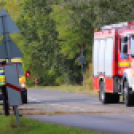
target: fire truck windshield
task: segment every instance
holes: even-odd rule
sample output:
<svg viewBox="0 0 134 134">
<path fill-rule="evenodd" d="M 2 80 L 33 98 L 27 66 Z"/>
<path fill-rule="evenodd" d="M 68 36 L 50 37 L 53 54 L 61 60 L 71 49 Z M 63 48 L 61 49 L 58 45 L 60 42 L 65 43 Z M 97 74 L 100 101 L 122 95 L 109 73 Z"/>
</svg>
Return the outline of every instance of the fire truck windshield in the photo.
<svg viewBox="0 0 134 134">
<path fill-rule="evenodd" d="M 132 36 L 130 42 L 131 42 L 130 47 L 131 55 L 134 56 L 134 36 Z"/>
</svg>

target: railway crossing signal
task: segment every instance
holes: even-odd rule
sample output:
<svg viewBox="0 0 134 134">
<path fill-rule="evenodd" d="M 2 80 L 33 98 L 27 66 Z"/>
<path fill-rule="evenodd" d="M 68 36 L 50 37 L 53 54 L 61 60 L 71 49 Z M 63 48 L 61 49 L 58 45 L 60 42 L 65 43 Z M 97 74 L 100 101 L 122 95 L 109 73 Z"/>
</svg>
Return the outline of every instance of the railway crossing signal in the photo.
<svg viewBox="0 0 134 134">
<path fill-rule="evenodd" d="M 29 70 L 27 70 L 25 74 L 26 78 L 29 78 L 30 76 L 31 75 Z"/>
</svg>

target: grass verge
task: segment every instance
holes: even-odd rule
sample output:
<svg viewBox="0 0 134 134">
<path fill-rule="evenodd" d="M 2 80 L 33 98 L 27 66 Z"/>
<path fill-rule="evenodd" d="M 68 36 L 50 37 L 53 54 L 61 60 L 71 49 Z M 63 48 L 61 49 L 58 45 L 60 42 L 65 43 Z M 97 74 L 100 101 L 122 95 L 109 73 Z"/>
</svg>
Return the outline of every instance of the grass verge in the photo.
<svg viewBox="0 0 134 134">
<path fill-rule="evenodd" d="M 28 89 L 50 89 L 60 91 L 65 91 L 81 94 L 88 94 L 92 96 L 98 96 L 98 93 L 92 89 L 92 90 L 85 88 L 82 86 L 77 86 L 65 85 L 63 86 L 36 86 L 28 87 Z"/>
<path fill-rule="evenodd" d="M 1 115 L 0 116 L 0 121 L 1 119 L 0 128 L 0 133 L 3 134 L 9 134 L 7 133 L 14 134 L 45 134 L 43 133 L 48 134 L 64 134 L 62 133 L 67 134 L 101 134 L 99 133 L 90 131 L 74 128 L 62 126 L 55 124 L 40 122 L 39 121 L 25 118 L 20 118 L 20 124 L 21 125 L 17 126 L 15 117 L 13 116 L 6 117 Z"/>
<path fill-rule="evenodd" d="M 77 90 L 78 89 L 85 89 L 81 86 L 69 86 L 65 85 L 67 86 L 33 86 L 28 88 L 31 89 L 38 89 L 36 88 L 41 89 L 54 89 L 58 90 L 67 91 L 73 92 Z"/>
</svg>

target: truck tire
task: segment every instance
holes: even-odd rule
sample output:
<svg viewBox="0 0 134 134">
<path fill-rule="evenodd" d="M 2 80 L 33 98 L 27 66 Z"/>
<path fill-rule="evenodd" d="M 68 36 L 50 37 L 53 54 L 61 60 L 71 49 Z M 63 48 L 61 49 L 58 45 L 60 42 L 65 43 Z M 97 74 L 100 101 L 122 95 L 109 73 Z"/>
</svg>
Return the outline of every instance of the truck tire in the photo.
<svg viewBox="0 0 134 134">
<path fill-rule="evenodd" d="M 127 107 L 132 106 L 130 105 L 134 105 L 134 97 L 133 99 L 134 95 L 134 94 L 130 94 L 129 87 L 127 80 L 125 80 L 124 83 L 124 90 L 123 88 L 124 92 L 124 95 L 123 93 L 124 97 L 124 100 Z"/>
<path fill-rule="evenodd" d="M 111 103 L 119 103 L 120 99 L 120 95 L 118 94 L 112 94 L 110 95 L 111 99 Z"/>
<path fill-rule="evenodd" d="M 22 102 L 23 104 L 27 104 L 27 90 L 23 91 L 22 92 Z"/>
<path fill-rule="evenodd" d="M 105 86 L 104 81 L 101 81 L 99 87 L 99 98 L 102 103 L 105 104 L 109 102 L 109 94 L 107 93 L 105 93 Z"/>
</svg>

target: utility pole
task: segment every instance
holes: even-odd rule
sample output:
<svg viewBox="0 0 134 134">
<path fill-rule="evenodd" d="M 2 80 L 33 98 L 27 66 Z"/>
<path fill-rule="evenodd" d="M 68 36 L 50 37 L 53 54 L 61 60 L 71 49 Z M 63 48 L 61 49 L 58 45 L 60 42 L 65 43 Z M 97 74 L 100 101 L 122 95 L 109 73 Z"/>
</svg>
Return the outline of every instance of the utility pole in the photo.
<svg viewBox="0 0 134 134">
<path fill-rule="evenodd" d="M 84 64 L 86 60 L 86 56 L 83 55 L 83 49 L 85 46 L 85 44 L 82 45 L 84 46 L 81 46 L 78 44 L 79 47 L 81 52 L 81 56 L 78 57 L 78 58 L 81 63 L 81 70 L 83 78 L 83 87 L 85 87 L 84 76 L 84 65 L 82 64 Z"/>
</svg>

